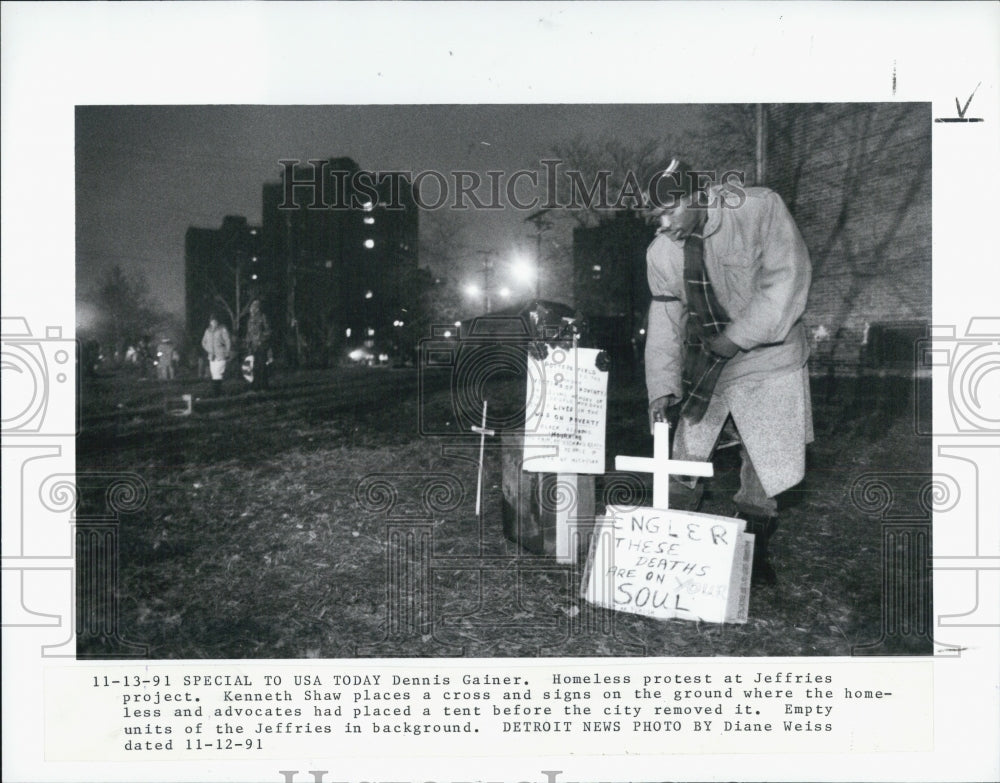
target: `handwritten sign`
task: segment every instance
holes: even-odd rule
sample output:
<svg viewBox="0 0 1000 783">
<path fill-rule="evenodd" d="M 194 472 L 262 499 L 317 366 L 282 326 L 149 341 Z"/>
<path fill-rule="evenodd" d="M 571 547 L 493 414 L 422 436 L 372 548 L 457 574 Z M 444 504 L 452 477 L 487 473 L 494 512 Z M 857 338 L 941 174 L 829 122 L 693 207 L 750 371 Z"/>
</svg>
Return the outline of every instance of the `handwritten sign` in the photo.
<svg viewBox="0 0 1000 783">
<path fill-rule="evenodd" d="M 645 508 L 629 509 L 610 506 L 595 531 L 583 585 L 584 597 L 593 604 L 616 610 L 665 619 L 682 619 L 716 622 L 746 623 L 747 617 L 753 537 L 745 534 L 745 521 L 733 518 L 679 511 Z"/>
<path fill-rule="evenodd" d="M 605 465 L 605 433 L 607 414 L 607 371 L 599 370 L 596 365 L 599 349 L 577 348 L 550 348 L 544 361 L 529 356 L 523 470 L 532 472 L 604 474 Z"/>
</svg>

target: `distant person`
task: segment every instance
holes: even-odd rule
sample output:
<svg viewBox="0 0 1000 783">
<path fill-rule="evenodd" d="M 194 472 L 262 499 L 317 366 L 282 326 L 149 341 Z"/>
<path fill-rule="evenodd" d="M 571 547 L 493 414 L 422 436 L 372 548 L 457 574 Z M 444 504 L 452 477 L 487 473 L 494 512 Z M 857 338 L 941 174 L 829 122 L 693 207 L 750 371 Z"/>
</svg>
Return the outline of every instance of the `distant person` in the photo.
<svg viewBox="0 0 1000 783">
<path fill-rule="evenodd" d="M 228 330 L 225 325 L 221 324 L 213 312 L 210 317 L 208 326 L 204 333 L 201 344 L 207 356 L 212 387 L 212 397 L 220 397 L 226 365 L 231 353 L 231 340 Z"/>
<path fill-rule="evenodd" d="M 176 359 L 176 352 L 171 338 L 167 337 L 162 339 L 158 345 L 156 351 L 157 378 L 161 380 L 173 380 L 175 376 L 175 372 L 174 368 Z"/>
<path fill-rule="evenodd" d="M 83 342 L 81 349 L 81 357 L 80 361 L 86 378 L 93 378 L 97 377 L 97 368 L 101 361 L 101 349 L 98 341 L 91 339 Z"/>
<path fill-rule="evenodd" d="M 259 299 L 255 299 L 251 302 L 247 321 L 245 345 L 253 358 L 251 389 L 257 391 L 268 390 L 268 355 L 270 346 L 271 332 L 268 319 L 261 309 Z"/>
<path fill-rule="evenodd" d="M 806 445 L 814 439 L 807 362 L 809 352 L 807 335 L 801 321 L 811 282 L 810 258 L 800 232 L 780 196 L 768 188 L 722 184 L 699 190 L 696 174 L 675 158 L 657 168 L 645 181 L 647 214 L 658 228 L 647 252 L 648 280 L 652 296 L 645 354 L 650 424 L 668 419 L 668 409 L 680 412 L 672 450 L 674 459 L 709 461 L 730 417 L 739 435 L 742 465 L 734 510 L 755 537 L 753 582 L 773 585 L 777 577 L 767 551 L 778 520 L 777 495 L 803 480 Z M 697 509 L 701 492 L 696 479 L 672 480 L 671 493 L 679 508 Z"/>
<path fill-rule="evenodd" d="M 140 369 L 140 380 L 146 380 L 151 377 L 152 371 L 155 364 L 155 350 L 153 342 L 149 335 L 143 335 L 137 348 L 138 354 L 138 362 Z"/>
</svg>

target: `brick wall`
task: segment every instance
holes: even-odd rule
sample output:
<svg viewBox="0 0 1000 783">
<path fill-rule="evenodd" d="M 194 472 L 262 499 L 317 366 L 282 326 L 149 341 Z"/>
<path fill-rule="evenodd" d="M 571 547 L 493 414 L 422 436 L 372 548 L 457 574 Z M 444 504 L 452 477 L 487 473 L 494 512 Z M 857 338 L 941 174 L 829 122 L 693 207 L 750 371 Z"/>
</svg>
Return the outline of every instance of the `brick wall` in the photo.
<svg viewBox="0 0 1000 783">
<path fill-rule="evenodd" d="M 929 104 L 895 104 L 853 104 L 771 105 L 767 106 L 765 183 L 780 193 L 796 219 L 813 259 L 814 279 L 804 320 L 813 338 L 813 365 L 849 369 L 858 364 L 867 325 L 903 323 L 909 328 L 931 319 L 931 120 Z"/>
</svg>

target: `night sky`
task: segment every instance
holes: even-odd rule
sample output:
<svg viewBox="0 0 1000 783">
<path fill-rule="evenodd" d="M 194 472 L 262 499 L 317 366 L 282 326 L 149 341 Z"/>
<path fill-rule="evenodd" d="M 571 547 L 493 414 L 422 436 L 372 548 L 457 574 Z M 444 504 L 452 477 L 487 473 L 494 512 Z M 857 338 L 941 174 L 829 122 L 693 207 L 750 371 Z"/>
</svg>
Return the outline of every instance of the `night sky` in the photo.
<svg viewBox="0 0 1000 783">
<path fill-rule="evenodd" d="M 225 215 L 244 215 L 252 224 L 261 222 L 261 184 L 280 180 L 279 160 L 350 156 L 365 170 L 452 171 L 458 169 L 507 172 L 527 168 L 541 171 L 540 161 L 557 144 L 580 138 L 618 137 L 627 142 L 683 132 L 701 123 L 705 109 L 682 105 L 395 105 L 387 106 L 78 106 L 76 118 L 77 295 L 86 296 L 103 269 L 116 263 L 144 274 L 156 299 L 165 309 L 182 314 L 184 298 L 184 235 L 188 226 L 218 228 Z M 508 207 L 502 210 L 469 212 L 462 216 L 470 245 L 496 251 L 499 259 L 531 246 L 531 226 L 523 223 L 526 213 Z M 83 326 L 87 319 L 85 307 L 79 315 Z M 479 257 L 472 255 L 469 262 L 473 268 Z"/>
</svg>

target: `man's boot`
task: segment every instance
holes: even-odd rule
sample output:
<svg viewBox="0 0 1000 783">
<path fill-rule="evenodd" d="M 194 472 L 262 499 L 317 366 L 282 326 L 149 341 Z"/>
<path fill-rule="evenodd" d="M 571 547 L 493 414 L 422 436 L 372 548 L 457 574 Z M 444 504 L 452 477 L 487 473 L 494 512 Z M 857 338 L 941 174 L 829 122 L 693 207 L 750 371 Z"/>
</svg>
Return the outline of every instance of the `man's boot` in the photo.
<svg viewBox="0 0 1000 783">
<path fill-rule="evenodd" d="M 754 545 L 751 582 L 756 585 L 773 585 L 777 583 L 777 574 L 769 558 L 769 542 L 778 525 L 778 518 L 774 516 L 768 516 L 740 513 L 736 515 L 747 521 L 746 532 L 755 536 Z"/>
</svg>

